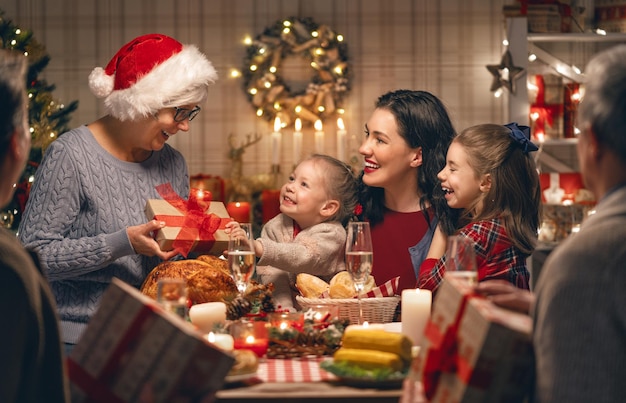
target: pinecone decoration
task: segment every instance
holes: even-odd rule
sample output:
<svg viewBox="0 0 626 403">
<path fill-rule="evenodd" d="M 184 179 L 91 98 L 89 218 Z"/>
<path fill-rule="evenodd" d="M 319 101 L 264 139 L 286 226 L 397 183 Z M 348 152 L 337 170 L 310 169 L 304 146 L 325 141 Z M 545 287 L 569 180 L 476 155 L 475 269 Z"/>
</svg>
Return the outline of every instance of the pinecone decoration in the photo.
<svg viewBox="0 0 626 403">
<path fill-rule="evenodd" d="M 253 281 L 252 282 L 243 295 L 239 295 L 227 303 L 227 320 L 236 320 L 251 313 L 256 315 L 265 316 L 265 314 L 276 311 L 276 307 L 272 295 L 273 289 L 273 284 L 264 285 Z"/>
<path fill-rule="evenodd" d="M 265 291 L 265 292 L 260 295 L 260 310 L 263 312 L 267 313 L 274 312 L 276 311 L 276 307 L 272 296 L 272 292 L 268 290 Z"/>
<path fill-rule="evenodd" d="M 244 296 L 239 295 L 227 304 L 226 314 L 227 320 L 235 320 L 239 319 L 247 314 L 251 311 L 252 307 L 252 303 Z"/>
</svg>

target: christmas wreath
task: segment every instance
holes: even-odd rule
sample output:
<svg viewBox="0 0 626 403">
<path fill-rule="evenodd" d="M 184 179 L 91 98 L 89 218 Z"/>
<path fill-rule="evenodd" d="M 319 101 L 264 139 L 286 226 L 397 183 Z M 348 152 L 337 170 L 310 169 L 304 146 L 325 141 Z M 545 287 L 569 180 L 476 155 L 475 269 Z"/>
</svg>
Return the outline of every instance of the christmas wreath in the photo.
<svg viewBox="0 0 626 403">
<path fill-rule="evenodd" d="M 249 43 L 244 63 L 243 73 L 243 88 L 257 115 L 269 121 L 279 117 L 283 127 L 290 125 L 298 116 L 305 122 L 314 123 L 317 119 L 323 120 L 341 109 L 343 99 L 349 90 L 349 69 L 347 53 L 347 46 L 343 41 L 343 36 L 336 33 L 325 25 L 318 25 L 310 18 L 290 18 L 275 22 Z M 282 74 L 283 61 L 292 56 L 303 58 L 311 68 L 312 77 L 304 88 L 297 89 L 290 85 Z"/>
</svg>

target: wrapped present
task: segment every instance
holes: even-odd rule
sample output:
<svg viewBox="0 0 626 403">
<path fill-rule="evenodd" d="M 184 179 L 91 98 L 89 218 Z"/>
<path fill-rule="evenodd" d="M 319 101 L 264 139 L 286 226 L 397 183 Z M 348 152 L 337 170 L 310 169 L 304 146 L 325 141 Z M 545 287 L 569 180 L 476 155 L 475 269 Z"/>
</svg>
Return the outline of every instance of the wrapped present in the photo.
<svg viewBox="0 0 626 403">
<path fill-rule="evenodd" d="M 579 20 L 580 14 L 584 12 L 584 8 L 580 7 L 573 7 L 569 1 L 547 0 L 517 0 L 516 2 L 509 4 L 503 6 L 503 12 L 506 18 L 512 17 L 527 16 L 528 22 L 528 32 L 534 33 L 582 32 Z"/>
<path fill-rule="evenodd" d="M 461 281 L 444 277 L 433 304 L 433 311 L 424 331 L 425 340 L 412 366 L 422 378 L 425 395 L 430 402 L 457 402 L 492 401 L 521 402 L 527 396 L 532 382 L 534 365 L 531 338 L 532 322 L 529 316 L 500 308 L 481 296 L 474 295 L 471 286 Z"/>
<path fill-rule="evenodd" d="M 103 295 L 101 305 L 89 324 L 79 343 L 75 347 L 67 360 L 67 365 L 73 402 L 137 402 L 150 395 L 153 402 L 201 401 L 201 397 L 214 395 L 222 386 L 225 378 L 234 362 L 234 357 L 210 345 L 191 325 L 176 315 L 164 310 L 153 300 L 118 279 L 114 279 Z"/>
<path fill-rule="evenodd" d="M 228 235 L 224 232 L 225 224 L 231 220 L 223 202 L 210 201 L 210 193 L 200 190 L 192 189 L 188 200 L 183 199 L 173 191 L 170 184 L 157 186 L 157 190 L 164 199 L 148 199 L 144 210 L 147 218 L 166 222 L 166 226 L 155 233 L 155 239 L 163 251 L 176 250 L 186 258 L 191 251 L 212 254 L 220 254 L 228 248 Z"/>
<path fill-rule="evenodd" d="M 580 88 L 580 83 L 570 82 L 572 83 L 566 83 L 564 87 L 563 114 L 563 137 L 568 138 L 575 138 L 575 125 L 578 108 L 581 99 Z"/>
<path fill-rule="evenodd" d="M 577 172 L 570 172 L 566 173 L 540 173 L 540 185 L 542 193 L 542 221 L 539 233 L 539 240 L 543 242 L 558 242 L 566 238 L 576 228 L 580 225 L 586 215 L 588 209 L 595 204 L 593 194 L 584 187 L 581 174 Z"/>
<path fill-rule="evenodd" d="M 581 190 L 585 189 L 580 172 L 568 172 L 566 173 L 540 173 L 540 186 L 542 194 L 542 202 L 549 204 L 568 204 L 579 201 Z"/>
<path fill-rule="evenodd" d="M 533 90 L 528 92 L 531 104 L 530 109 L 530 114 L 532 122 L 532 132 L 535 140 L 563 138 L 563 87 L 562 78 L 558 76 L 549 74 L 547 75 L 534 75 L 535 86 Z"/>
<path fill-rule="evenodd" d="M 596 0 L 594 4 L 595 20 L 597 28 L 602 29 L 608 32 L 626 32 L 626 1 L 622 0 Z"/>
</svg>

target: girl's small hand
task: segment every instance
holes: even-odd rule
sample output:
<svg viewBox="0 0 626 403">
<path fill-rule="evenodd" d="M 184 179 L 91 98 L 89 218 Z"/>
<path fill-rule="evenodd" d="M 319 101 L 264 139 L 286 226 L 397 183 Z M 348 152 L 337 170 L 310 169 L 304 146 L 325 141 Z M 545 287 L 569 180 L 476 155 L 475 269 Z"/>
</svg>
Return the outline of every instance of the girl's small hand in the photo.
<svg viewBox="0 0 626 403">
<path fill-rule="evenodd" d="M 240 224 L 236 221 L 235 220 L 231 220 L 231 221 L 225 224 L 224 232 L 229 235 L 230 235 L 232 231 L 238 228 L 240 228 Z"/>
</svg>

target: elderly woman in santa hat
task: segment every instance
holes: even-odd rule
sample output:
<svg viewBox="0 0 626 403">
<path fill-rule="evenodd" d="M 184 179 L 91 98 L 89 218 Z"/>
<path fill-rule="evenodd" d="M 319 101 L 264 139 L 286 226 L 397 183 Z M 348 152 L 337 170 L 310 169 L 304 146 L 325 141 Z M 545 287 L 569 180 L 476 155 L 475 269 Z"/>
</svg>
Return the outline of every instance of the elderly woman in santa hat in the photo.
<svg viewBox="0 0 626 403">
<path fill-rule="evenodd" d="M 61 321 L 61 332 L 68 351 L 79 341 L 90 319 L 98 308 L 103 293 L 114 276 L 138 288 L 150 270 L 163 260 L 172 258 L 177 252 L 163 252 L 150 234 L 165 225 L 155 220 L 147 221 L 143 211 L 147 199 L 161 198 L 154 187 L 168 182 L 179 195 L 189 194 L 189 180 L 186 162 L 180 153 L 166 143 L 168 139 L 180 131 L 186 131 L 207 97 L 209 86 L 217 79 L 217 73 L 210 61 L 193 45 L 184 45 L 172 38 L 161 34 L 150 34 L 135 38 L 121 48 L 104 69 L 96 67 L 89 76 L 89 87 L 96 96 L 103 99 L 108 114 L 93 122 L 66 132 L 50 145 L 37 172 L 19 230 L 19 237 L 25 246 L 37 252 L 56 299 Z"/>
</svg>

